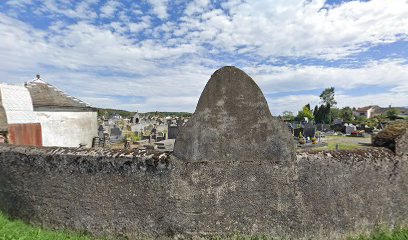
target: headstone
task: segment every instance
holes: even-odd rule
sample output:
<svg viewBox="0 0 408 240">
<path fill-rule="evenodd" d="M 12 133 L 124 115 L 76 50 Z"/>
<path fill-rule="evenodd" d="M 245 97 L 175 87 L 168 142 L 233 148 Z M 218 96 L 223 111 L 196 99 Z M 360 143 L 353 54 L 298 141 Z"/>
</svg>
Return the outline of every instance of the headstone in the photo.
<svg viewBox="0 0 408 240">
<path fill-rule="evenodd" d="M 345 129 L 345 133 L 347 134 L 351 134 L 351 133 L 356 131 L 357 129 L 355 128 L 357 127 L 351 124 L 350 124 L 346 126 Z"/>
<path fill-rule="evenodd" d="M 177 136 L 179 132 L 179 126 L 172 124 L 171 123 L 168 127 L 168 139 L 176 139 Z"/>
<path fill-rule="evenodd" d="M 115 125 L 112 129 L 111 127 L 111 132 L 110 136 L 113 137 L 118 137 L 122 135 L 122 132 L 120 128 L 116 126 Z"/>
<path fill-rule="evenodd" d="M 302 133 L 303 135 L 304 129 L 302 128 L 295 128 L 293 131 L 293 136 L 295 137 L 299 137 L 300 133 Z"/>
<path fill-rule="evenodd" d="M 339 118 L 336 118 L 333 122 L 333 124 L 337 125 L 338 124 L 342 124 L 343 123 L 343 119 Z"/>
<path fill-rule="evenodd" d="M 307 125 L 307 127 L 306 125 L 303 131 L 303 136 L 307 138 L 314 138 L 316 134 L 316 126 L 311 125 Z"/>
<path fill-rule="evenodd" d="M 103 145 L 101 146 L 104 147 L 108 145 L 109 135 L 108 133 L 104 133 L 103 140 L 102 138 L 102 143 L 99 145 Z"/>
<path fill-rule="evenodd" d="M 289 161 L 294 159 L 294 145 L 292 136 L 283 122 L 272 117 L 266 100 L 258 85 L 245 73 L 236 67 L 223 67 L 213 74 L 207 84 L 200 98 L 195 111 L 190 120 L 181 128 L 176 140 L 174 148 L 174 154 L 177 158 L 188 161 L 211 160 L 252 160 L 256 159 L 263 160 L 279 161 L 279 159 L 285 159 Z"/>
<path fill-rule="evenodd" d="M 99 147 L 100 143 L 100 138 L 98 137 L 94 137 L 92 142 L 92 146 L 93 148 L 98 147 Z"/>
<path fill-rule="evenodd" d="M 103 124 L 99 125 L 98 129 L 98 133 L 100 133 L 102 132 L 102 135 L 105 130 L 103 125 L 101 125 Z M 100 134 L 98 134 L 98 135 L 99 135 Z"/>
</svg>

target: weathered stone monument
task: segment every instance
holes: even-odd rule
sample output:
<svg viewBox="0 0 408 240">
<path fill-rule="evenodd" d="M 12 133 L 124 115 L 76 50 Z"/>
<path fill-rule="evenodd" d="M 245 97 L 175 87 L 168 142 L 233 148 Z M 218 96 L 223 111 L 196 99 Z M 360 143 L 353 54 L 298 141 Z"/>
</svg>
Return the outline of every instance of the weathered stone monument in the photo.
<svg viewBox="0 0 408 240">
<path fill-rule="evenodd" d="M 180 159 L 193 161 L 198 160 L 235 160 L 256 159 L 278 161 L 284 159 L 289 162 L 294 159 L 294 145 L 289 131 L 283 123 L 272 117 L 264 96 L 257 84 L 243 71 L 235 67 L 227 66 L 216 71 L 210 78 L 200 98 L 195 112 L 192 117 L 181 130 L 175 142 L 174 155 Z"/>
</svg>

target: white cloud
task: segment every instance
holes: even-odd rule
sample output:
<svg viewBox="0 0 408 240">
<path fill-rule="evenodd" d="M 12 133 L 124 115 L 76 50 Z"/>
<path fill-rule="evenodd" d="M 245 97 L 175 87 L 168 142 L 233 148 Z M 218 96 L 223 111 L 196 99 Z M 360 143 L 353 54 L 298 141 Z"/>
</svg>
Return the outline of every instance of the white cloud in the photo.
<svg viewBox="0 0 408 240">
<path fill-rule="evenodd" d="M 357 68 L 333 67 L 288 65 L 281 67 L 275 66 L 261 65 L 254 67 L 245 67 L 244 69 L 255 78 L 265 92 L 269 93 L 299 91 L 318 89 L 324 88 L 332 86 L 342 89 L 350 89 L 360 87 L 367 85 L 375 86 L 375 85 L 387 87 L 408 86 L 408 65 L 402 60 L 388 60 L 384 61 L 374 61 Z"/>
<path fill-rule="evenodd" d="M 106 18 L 111 18 L 115 16 L 113 15 L 117 12 L 119 5 L 120 7 L 120 2 L 113 0 L 111 0 L 107 2 L 106 3 L 100 10 L 101 12 L 100 16 Z"/>
<path fill-rule="evenodd" d="M 38 6 L 30 5 L 30 12 L 37 15 L 44 16 L 45 14 L 49 14 L 52 16 L 56 17 L 60 15 L 71 18 L 78 19 L 88 19 L 86 20 L 94 19 L 98 16 L 92 8 L 98 1 L 96 0 L 77 1 L 55 0 L 44 0 L 40 2 Z"/>
<path fill-rule="evenodd" d="M 281 114 L 285 111 L 290 111 L 295 115 L 297 114 L 299 110 L 301 110 L 304 105 L 309 104 L 313 107 L 313 106 L 318 104 L 319 102 L 319 97 L 314 95 L 291 95 L 287 96 L 278 98 L 267 98 L 268 104 L 271 111 L 272 115 L 277 116 Z"/>
<path fill-rule="evenodd" d="M 210 3 L 210 0 L 193 0 L 195 1 L 191 1 L 186 7 L 185 11 L 184 11 L 186 15 L 190 15 L 189 16 L 197 13 L 201 13 L 205 11 L 209 7 Z"/>
<path fill-rule="evenodd" d="M 8 6 L 23 8 L 28 7 L 26 6 L 32 4 L 32 0 L 10 0 L 6 2 Z"/>
<path fill-rule="evenodd" d="M 149 3 L 152 7 L 153 12 L 161 19 L 163 19 L 163 20 L 168 18 L 168 4 L 169 4 L 168 0 L 144 0 Z"/>
<path fill-rule="evenodd" d="M 202 14 L 201 19 L 188 17 L 184 18 L 184 22 L 177 31 L 187 28 L 190 33 L 187 40 L 200 41 L 207 41 L 206 32 L 210 30 L 217 33 L 215 39 L 210 43 L 214 46 L 234 52 L 240 47 L 249 46 L 252 50 L 248 52 L 265 57 L 273 56 L 308 57 L 315 57 L 327 59 L 333 59 L 347 56 L 366 50 L 368 46 L 388 43 L 403 39 L 407 39 L 408 31 L 408 4 L 406 0 L 385 1 L 381 0 L 363 1 L 351 1 L 325 9 L 325 1 L 321 0 L 304 1 L 298 0 L 260 0 L 247 2 L 228 1 L 222 5 L 229 11 L 230 16 L 218 10 Z M 197 31 L 203 33 L 197 35 Z"/>
<path fill-rule="evenodd" d="M 237 0 L 222 1 L 223 9 L 216 9 L 206 0 L 194 0 L 183 6 L 182 15 L 177 21 L 169 20 L 169 0 L 144 0 L 152 6 L 153 13 L 163 21 L 158 25 L 153 16 L 143 12 L 134 4 L 127 9 L 116 1 L 109 1 L 100 10 L 104 23 L 94 24 L 97 0 L 79 1 L 43 0 L 39 8 L 41 14 L 60 15 L 75 18 L 71 25 L 56 17 L 49 29 L 40 30 L 0 12 L 0 71 L 5 82 L 20 83 L 31 79 L 38 71 L 46 80 L 69 93 L 97 106 L 114 107 L 143 111 L 161 110 L 176 111 L 193 111 L 199 96 L 211 74 L 222 65 L 238 65 L 254 78 L 266 94 L 289 92 L 286 96 L 268 99 L 270 108 L 275 115 L 287 109 L 296 112 L 306 103 L 318 104 L 318 96 L 297 93 L 309 90 L 317 90 L 332 86 L 338 89 L 337 100 L 340 106 L 359 106 L 372 104 L 387 105 L 408 105 L 408 65 L 405 59 L 383 59 L 352 67 L 292 65 L 278 66 L 265 63 L 282 56 L 292 59 L 299 57 L 314 57 L 326 59 L 340 58 L 369 49 L 371 45 L 384 44 L 405 39 L 408 33 L 408 3 L 404 0 L 385 1 L 373 0 L 368 2 L 352 1 L 324 9 L 324 1 L 274 0 L 245 1 Z M 383 87 L 391 90 L 378 94 L 364 94 L 360 96 L 349 96 L 348 89 L 361 88 L 366 85 Z M 144 102 L 125 102 L 120 98 L 106 96 L 141 96 Z M 23 5 L 28 7 L 31 1 L 26 1 Z M 11 7 L 17 1 L 9 1 Z M 238 54 L 247 54 L 250 59 Z"/>
<path fill-rule="evenodd" d="M 133 33 L 137 33 L 141 31 L 150 27 L 151 25 L 151 20 L 149 16 L 145 16 L 143 17 L 142 17 L 141 21 L 136 23 L 134 22 L 132 22 L 128 23 L 129 30 Z"/>
</svg>

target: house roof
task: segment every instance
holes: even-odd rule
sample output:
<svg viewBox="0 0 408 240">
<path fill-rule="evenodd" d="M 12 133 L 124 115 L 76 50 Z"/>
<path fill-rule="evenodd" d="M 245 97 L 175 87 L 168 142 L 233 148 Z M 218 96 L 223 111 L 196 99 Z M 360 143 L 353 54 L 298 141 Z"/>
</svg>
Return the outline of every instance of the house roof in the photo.
<svg viewBox="0 0 408 240">
<path fill-rule="evenodd" d="M 363 107 L 357 109 L 356 112 L 365 112 L 373 108 L 380 108 L 378 106 L 374 105 L 373 106 L 369 106 Z"/>
<path fill-rule="evenodd" d="M 90 110 L 95 111 L 95 109 L 88 104 L 78 99 L 67 94 L 53 86 L 45 82 L 40 79 L 36 79 L 36 80 L 26 83 L 26 86 L 30 93 L 33 103 L 34 110 L 65 110 L 88 111 Z"/>
<path fill-rule="evenodd" d="M 400 115 L 408 115 L 408 108 L 404 107 L 387 107 L 383 108 L 376 105 L 369 105 L 371 106 L 361 107 L 354 111 L 357 112 L 364 113 L 367 111 L 374 108 L 376 116 L 377 115 L 381 114 L 385 114 L 391 109 L 396 109 L 400 111 Z"/>
</svg>

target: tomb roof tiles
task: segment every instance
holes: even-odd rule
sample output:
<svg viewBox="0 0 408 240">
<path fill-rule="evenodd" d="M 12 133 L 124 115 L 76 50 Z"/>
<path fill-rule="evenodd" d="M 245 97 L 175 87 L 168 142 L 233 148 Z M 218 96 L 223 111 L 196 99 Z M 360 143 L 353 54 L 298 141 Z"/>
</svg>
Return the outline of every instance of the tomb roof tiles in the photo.
<svg viewBox="0 0 408 240">
<path fill-rule="evenodd" d="M 45 82 L 40 79 L 36 79 L 36 80 L 26 83 L 26 86 L 29 91 L 32 98 L 33 104 L 35 110 L 45 109 L 68 109 L 85 110 L 89 110 L 94 109 L 90 105 L 74 97 L 67 94 L 48 83 Z"/>
</svg>

